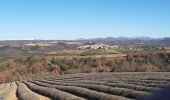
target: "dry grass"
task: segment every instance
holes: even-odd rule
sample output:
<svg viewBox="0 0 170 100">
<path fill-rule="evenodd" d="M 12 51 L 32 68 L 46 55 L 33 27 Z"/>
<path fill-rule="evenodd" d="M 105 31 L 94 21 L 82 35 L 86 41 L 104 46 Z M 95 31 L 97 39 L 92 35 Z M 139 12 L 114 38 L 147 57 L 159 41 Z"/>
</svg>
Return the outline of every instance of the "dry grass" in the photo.
<svg viewBox="0 0 170 100">
<path fill-rule="evenodd" d="M 13 82 L 14 83 L 10 83 L 6 85 L 4 89 L 0 92 L 0 100 L 17 100 L 16 93 L 17 85 Z"/>
<path fill-rule="evenodd" d="M 42 43 L 29 43 L 31 44 L 26 44 L 26 46 L 43 46 L 41 47 L 45 46 L 44 47 L 48 46 L 52 46 L 54 44 Z"/>
</svg>

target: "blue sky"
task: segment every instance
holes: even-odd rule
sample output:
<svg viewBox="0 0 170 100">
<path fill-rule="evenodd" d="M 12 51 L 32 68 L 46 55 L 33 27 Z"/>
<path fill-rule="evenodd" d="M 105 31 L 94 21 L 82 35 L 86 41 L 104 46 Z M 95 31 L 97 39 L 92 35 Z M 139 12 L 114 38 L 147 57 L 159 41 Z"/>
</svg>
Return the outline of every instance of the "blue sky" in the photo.
<svg viewBox="0 0 170 100">
<path fill-rule="evenodd" d="M 0 0 L 0 40 L 11 39 L 69 39 L 86 38 L 107 37 L 111 37 L 126 36 L 131 37 L 138 36 L 161 37 L 165 37 L 170 36 L 170 0 Z"/>
</svg>

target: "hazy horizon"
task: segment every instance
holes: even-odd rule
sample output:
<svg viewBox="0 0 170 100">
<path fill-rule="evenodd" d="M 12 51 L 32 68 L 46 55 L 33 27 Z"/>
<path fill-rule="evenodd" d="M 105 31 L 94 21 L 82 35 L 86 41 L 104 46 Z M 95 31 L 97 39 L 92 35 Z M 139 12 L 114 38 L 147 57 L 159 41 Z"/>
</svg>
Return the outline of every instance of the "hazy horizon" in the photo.
<svg viewBox="0 0 170 100">
<path fill-rule="evenodd" d="M 61 0 L 4 0 L 0 2 L 0 14 L 1 12 L 0 21 L 0 40 L 31 40 L 35 39 L 50 40 L 72 40 L 82 38 L 92 38 L 115 37 L 141 37 L 141 36 L 157 38 L 170 37 L 170 5 L 169 7 L 170 1 L 166 0 L 106 0 Z"/>
<path fill-rule="evenodd" d="M 119 37 L 113 37 L 109 36 L 111 37 L 102 37 L 88 38 L 83 38 L 69 39 L 44 39 L 38 38 L 40 39 L 36 38 L 30 39 L 0 39 L 0 41 L 10 41 L 11 40 L 11 41 L 15 40 L 13 41 L 17 40 L 83 40 L 83 39 L 87 40 L 90 39 L 88 40 L 98 39 L 102 39 L 106 38 L 104 39 L 109 38 L 113 38 L 117 39 L 120 38 L 118 39 L 123 38 L 136 39 L 143 39 L 141 38 L 145 39 L 144 38 L 148 39 L 146 38 L 150 39 L 148 38 L 153 39 L 159 39 L 170 38 L 170 37 L 146 37 L 144 36 L 132 37 L 121 36 L 123 37 L 119 36 L 121 37 L 117 36 Z"/>
</svg>

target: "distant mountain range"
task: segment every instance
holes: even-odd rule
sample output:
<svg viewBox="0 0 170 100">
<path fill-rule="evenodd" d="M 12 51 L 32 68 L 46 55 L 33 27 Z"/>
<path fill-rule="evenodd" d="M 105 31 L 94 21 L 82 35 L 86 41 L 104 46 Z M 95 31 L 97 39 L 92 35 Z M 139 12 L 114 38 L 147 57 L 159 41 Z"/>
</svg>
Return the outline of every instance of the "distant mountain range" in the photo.
<svg viewBox="0 0 170 100">
<path fill-rule="evenodd" d="M 136 40 L 134 39 L 139 40 L 151 40 L 156 39 L 158 38 L 145 37 L 108 37 L 104 38 L 95 38 L 87 39 L 81 38 L 76 40 Z"/>
<path fill-rule="evenodd" d="M 116 45 L 114 44 L 121 45 L 134 45 L 139 44 L 154 45 L 161 45 L 170 46 L 170 37 L 160 38 L 143 37 L 107 37 L 105 38 L 98 38 L 86 39 L 82 38 L 75 40 L 8 40 L 0 41 L 0 45 L 22 45 L 32 43 L 50 43 L 58 41 L 57 42 L 57 43 L 61 43 L 74 42 L 78 42 L 85 43 L 93 41 L 93 42 L 106 44 L 111 45 Z"/>
<path fill-rule="evenodd" d="M 100 38 L 86 39 L 80 39 L 78 40 L 87 41 L 91 41 L 103 43 L 112 43 L 112 41 L 118 41 L 115 43 L 121 43 L 121 45 L 123 41 L 123 44 L 134 44 L 143 43 L 149 45 L 163 45 L 170 46 L 170 37 L 158 38 L 144 37 L 107 37 L 105 38 Z"/>
</svg>

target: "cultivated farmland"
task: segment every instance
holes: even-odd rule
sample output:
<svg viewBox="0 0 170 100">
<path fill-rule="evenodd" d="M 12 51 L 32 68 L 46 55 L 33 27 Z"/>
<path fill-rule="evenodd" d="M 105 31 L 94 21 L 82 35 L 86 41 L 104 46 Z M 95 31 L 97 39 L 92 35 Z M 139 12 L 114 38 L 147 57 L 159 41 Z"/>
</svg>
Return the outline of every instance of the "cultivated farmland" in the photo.
<svg viewBox="0 0 170 100">
<path fill-rule="evenodd" d="M 170 85 L 170 73 L 168 72 L 153 72 L 149 73 L 137 72 L 133 73 L 127 72 L 118 72 L 114 73 L 92 73 L 88 74 L 84 73 L 80 74 L 70 74 L 61 76 L 49 77 L 39 78 L 28 80 L 18 81 L 10 83 L 5 83 L 0 85 L 0 100 L 125 100 L 138 99 L 142 99 L 153 94 L 154 92 L 162 89 L 169 85 Z"/>
</svg>

